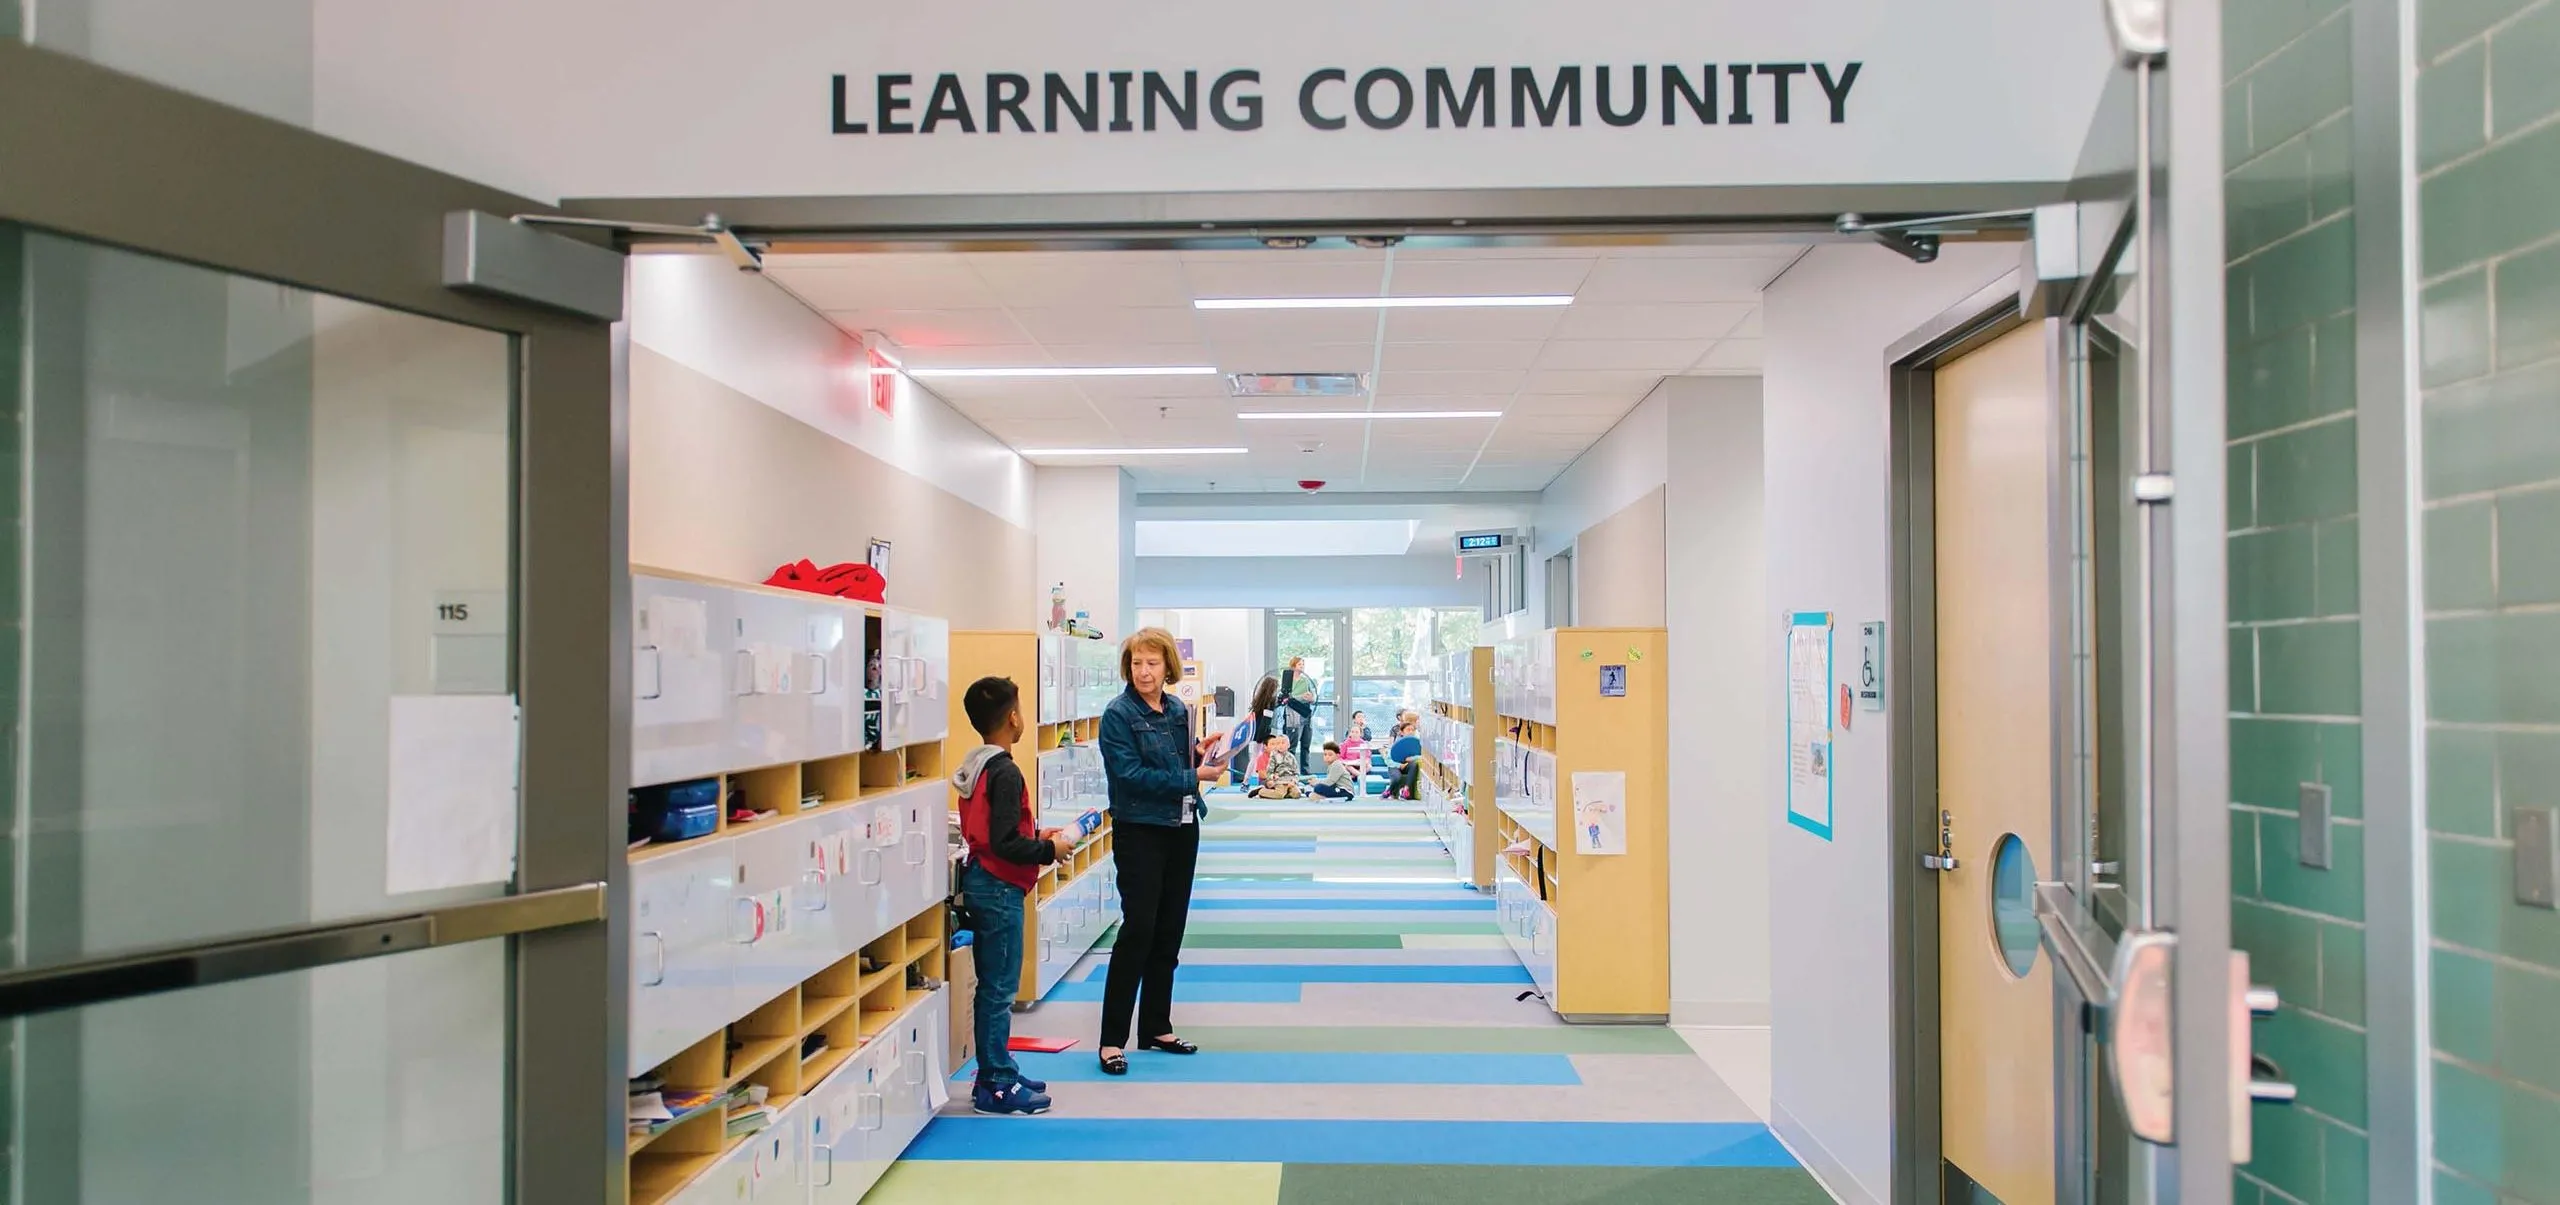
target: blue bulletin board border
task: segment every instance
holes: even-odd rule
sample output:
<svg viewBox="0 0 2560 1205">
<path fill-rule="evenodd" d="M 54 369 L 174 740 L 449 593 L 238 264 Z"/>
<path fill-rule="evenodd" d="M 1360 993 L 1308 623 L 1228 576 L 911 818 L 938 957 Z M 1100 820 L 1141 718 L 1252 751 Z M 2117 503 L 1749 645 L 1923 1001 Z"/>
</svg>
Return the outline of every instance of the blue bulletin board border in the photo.
<svg viewBox="0 0 2560 1205">
<path fill-rule="evenodd" d="M 1823 742 L 1825 764 L 1822 819 L 1818 820 L 1798 810 L 1795 802 L 1792 766 L 1793 716 L 1793 690 L 1786 690 L 1783 753 L 1785 757 L 1786 810 L 1788 823 L 1827 842 L 1834 840 L 1836 759 L 1831 740 L 1826 738 Z M 1792 614 L 1789 624 L 1789 646 L 1793 641 L 1794 628 L 1819 627 L 1824 628 L 1823 685 L 1821 696 L 1825 704 L 1826 733 L 1829 729 L 1827 710 L 1836 675 L 1836 630 L 1829 612 L 1801 612 Z"/>
</svg>

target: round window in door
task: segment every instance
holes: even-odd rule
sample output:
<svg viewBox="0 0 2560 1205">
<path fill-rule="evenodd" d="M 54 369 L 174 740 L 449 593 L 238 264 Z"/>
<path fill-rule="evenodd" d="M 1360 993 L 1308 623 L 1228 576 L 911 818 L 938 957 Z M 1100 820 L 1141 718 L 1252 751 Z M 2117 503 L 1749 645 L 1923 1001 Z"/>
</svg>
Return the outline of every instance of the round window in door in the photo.
<svg viewBox="0 0 2560 1205">
<path fill-rule="evenodd" d="M 2035 871 L 2030 852 L 2017 834 L 2002 835 L 1993 853 L 1991 892 L 1991 918 L 1995 943 L 2010 973 L 2023 979 L 2032 968 L 2038 951 L 2040 933 L 2033 906 Z"/>
</svg>

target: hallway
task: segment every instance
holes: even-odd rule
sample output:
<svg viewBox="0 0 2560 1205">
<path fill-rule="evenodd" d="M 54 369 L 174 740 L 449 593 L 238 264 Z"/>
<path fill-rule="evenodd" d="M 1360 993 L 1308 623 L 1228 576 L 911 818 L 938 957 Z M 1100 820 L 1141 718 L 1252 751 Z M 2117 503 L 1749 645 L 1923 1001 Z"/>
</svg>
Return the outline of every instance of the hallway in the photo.
<svg viewBox="0 0 2560 1205">
<path fill-rule="evenodd" d="M 1499 1205 L 1503 1203 L 1647 1205 L 1812 1205 L 1830 1200 L 1730 1089 L 1669 1028 L 1566 1027 L 1538 1001 L 1518 999 L 1530 983 L 1496 928 L 1492 899 L 1451 883 L 1451 864 L 1414 804 L 1251 801 L 1214 793 L 1177 994 L 1177 1027 L 1205 1050 L 1190 1058 L 1133 1052 L 1127 1079 L 1103 1077 L 1093 1053 L 1107 940 L 1038 1010 L 1017 1017 L 1017 1033 L 1074 1036 L 1079 1045 L 1059 1055 L 1023 1055 L 1025 1073 L 1050 1081 L 1057 1110 L 1034 1120 L 970 1115 L 963 1091 L 868 1198 L 879 1205 L 910 1205 L 1015 1195 L 1032 1185 L 1052 1205 L 1181 1201 L 1189 1205 Z"/>
</svg>

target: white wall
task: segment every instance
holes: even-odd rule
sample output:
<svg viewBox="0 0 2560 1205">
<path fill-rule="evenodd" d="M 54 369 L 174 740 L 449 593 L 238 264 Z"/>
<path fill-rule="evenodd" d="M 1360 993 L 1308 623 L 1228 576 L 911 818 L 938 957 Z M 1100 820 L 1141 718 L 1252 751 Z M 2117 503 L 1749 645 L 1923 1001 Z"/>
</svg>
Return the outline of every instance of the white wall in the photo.
<svg viewBox="0 0 2560 1205">
<path fill-rule="evenodd" d="M 1118 466 L 1042 466 L 1035 469 L 1037 560 L 1035 613 L 1045 625 L 1051 587 L 1064 582 L 1069 614 L 1081 610 L 1112 639 L 1122 638 L 1135 629 L 1136 596 L 1130 585 L 1135 574 L 1134 481 Z"/>
<path fill-rule="evenodd" d="M 1572 545 L 1581 532 L 1666 484 L 1669 469 L 1667 404 L 1663 389 L 1659 387 L 1548 485 L 1535 512 L 1527 566 L 1528 614 L 1513 621 L 1523 632 L 1549 626 L 1546 604 L 1546 561 Z"/>
<path fill-rule="evenodd" d="M 641 254 L 629 259 L 629 321 L 633 341 L 774 408 L 1025 529 L 1032 528 L 1033 478 L 1030 464 L 927 390 L 901 376 L 894 415 L 883 415 L 870 406 L 866 361 L 860 343 L 774 284 L 710 254 Z"/>
<path fill-rule="evenodd" d="M 1458 580 L 1453 552 L 1384 557 L 1346 557 L 1302 554 L 1266 557 L 1146 557 L 1137 559 L 1137 604 L 1151 608 L 1198 607 L 1466 607 L 1480 604 L 1482 587 L 1473 576 Z"/>
<path fill-rule="evenodd" d="M 1182 609 L 1148 609 L 1138 614 L 1141 625 L 1163 626 L 1178 637 L 1193 640 L 1193 657 L 1204 666 L 1203 697 L 1223 686 L 1235 690 L 1240 710 L 1251 697 L 1252 688 L 1271 663 L 1266 648 L 1267 611 L 1248 608 L 1186 608 Z"/>
<path fill-rule="evenodd" d="M 1683 753 L 1670 803 L 1670 839 L 1678 864 L 1690 864 L 1703 851 L 1734 851 L 1715 860 L 1715 873 L 1672 875 L 1671 990 L 1675 1024 L 1767 1026 L 1770 1014 L 1770 881 L 1765 856 L 1773 807 L 1764 770 L 1774 748 L 1773 692 L 1738 684 L 1766 683 L 1777 636 L 1767 599 L 1763 526 L 1762 382 L 1756 378 L 1686 377 L 1669 379 L 1655 395 L 1664 402 L 1664 454 L 1680 471 L 1669 474 L 1665 498 L 1665 615 L 1670 663 L 1669 724 Z"/>
<path fill-rule="evenodd" d="M 1844 245 L 1819 248 L 1780 279 L 1764 298 L 1768 591 L 1767 638 L 1777 641 L 1777 610 L 1831 610 L 1843 628 L 1889 615 L 1890 581 L 1887 346 L 2015 267 L 2015 247 L 2005 245 L 1949 245 L 1935 264 L 1916 265 L 1880 248 Z M 1771 825 L 1773 1125 L 1847 1200 L 1889 1200 L 1891 1149 L 1891 916 L 1887 863 L 1888 715 L 1862 715 L 1836 740 L 1834 841 L 1782 824 Z M 1762 763 L 1768 801 L 1782 798 L 1784 765 L 1772 745 Z M 1785 672 L 1773 656 L 1763 668 L 1764 697 L 1779 699 Z"/>
</svg>

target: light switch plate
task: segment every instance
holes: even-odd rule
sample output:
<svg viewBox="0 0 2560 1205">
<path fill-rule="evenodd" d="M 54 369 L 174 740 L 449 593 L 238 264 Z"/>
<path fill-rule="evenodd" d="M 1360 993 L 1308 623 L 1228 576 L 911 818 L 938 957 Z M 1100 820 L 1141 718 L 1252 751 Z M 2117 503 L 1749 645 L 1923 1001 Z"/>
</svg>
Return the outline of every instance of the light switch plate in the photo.
<svg viewBox="0 0 2560 1205">
<path fill-rule="evenodd" d="M 2518 808 L 2511 813 L 2514 835 L 2514 876 L 2516 897 L 2519 903 L 2549 909 L 2560 908 L 2560 809 L 2542 808 Z"/>
<path fill-rule="evenodd" d="M 2299 787 L 2298 803 L 2299 825 L 2299 861 L 2306 867 L 2329 869 L 2332 864 L 2332 827 L 2331 790 L 2328 785 L 2316 783 L 2302 783 Z"/>
</svg>

